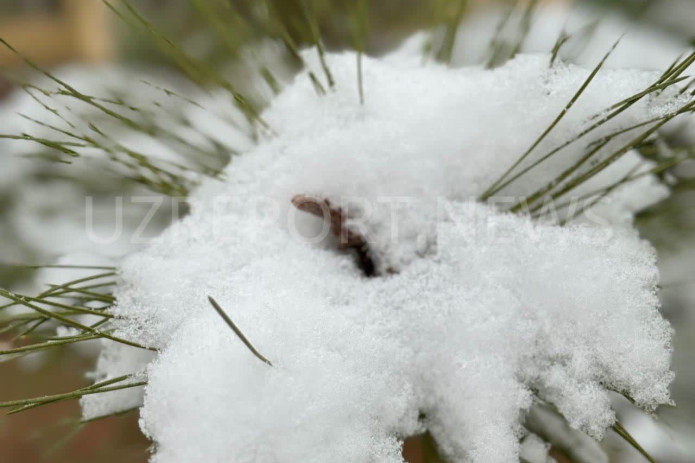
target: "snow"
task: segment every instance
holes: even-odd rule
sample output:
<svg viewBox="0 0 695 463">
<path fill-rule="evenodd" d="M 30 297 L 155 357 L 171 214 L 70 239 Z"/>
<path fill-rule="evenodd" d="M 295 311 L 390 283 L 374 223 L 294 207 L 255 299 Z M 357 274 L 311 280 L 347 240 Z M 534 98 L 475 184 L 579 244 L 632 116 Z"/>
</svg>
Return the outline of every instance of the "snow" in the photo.
<svg viewBox="0 0 695 463">
<path fill-rule="evenodd" d="M 532 226 L 520 218 L 496 215 L 483 206 L 473 206 L 455 221 L 443 225 L 436 258 L 414 262 L 399 275 L 365 281 L 354 269 L 348 258 L 292 240 L 280 229 L 245 217 L 236 234 L 225 240 L 198 234 L 176 258 L 154 255 L 132 258 L 123 271 L 139 284 L 121 296 L 123 314 L 138 318 L 132 329 L 145 329 L 137 338 L 167 340 L 165 351 L 150 368 L 148 392 L 143 411 L 144 430 L 158 443 L 157 462 L 213 461 L 229 454 L 240 455 L 241 461 L 324 461 L 399 460 L 394 438 L 416 433 L 420 412 L 441 446 L 459 462 L 467 454 L 472 461 L 515 461 L 520 411 L 530 406 L 530 388 L 539 389 L 573 420 L 598 433 L 613 419 L 604 385 L 628 392 L 646 406 L 668 401 L 669 329 L 655 310 L 653 254 L 632 235 L 607 237 L 605 231 L 538 226 L 528 235 L 517 232 Z M 259 350 L 274 363 L 271 368 L 254 358 L 206 304 L 205 294 L 213 294 Z M 250 242 L 267 257 L 243 261 Z M 222 252 L 234 253 L 234 261 L 218 261 Z M 168 294 L 154 287 L 156 283 L 171 285 Z M 515 237 L 501 246 L 499 236 Z M 185 220 L 190 228 L 201 225 Z"/>
<path fill-rule="evenodd" d="M 108 342 L 95 375 L 100 380 L 146 369 L 148 381 L 141 411 L 141 428 L 156 444 L 153 463 L 218 461 L 263 462 L 399 462 L 403 438 L 429 430 L 450 462 L 518 462 L 524 419 L 535 394 L 554 405 L 570 424 L 599 440 L 614 420 L 609 391 L 623 392 L 648 411 L 669 402 L 671 328 L 658 311 L 656 253 L 629 225 L 632 214 L 667 194 L 654 178 L 628 185 L 607 200 L 609 205 L 564 227 L 502 212 L 504 201 L 523 197 L 580 157 L 587 142 L 651 117 L 673 101 L 670 92 L 642 101 L 603 128 L 505 189 L 492 205 L 479 204 L 475 199 L 519 157 L 555 118 L 588 75 L 588 70 L 563 63 L 549 69 L 547 55 L 523 55 L 493 72 L 474 67 L 451 69 L 433 63 L 425 67 L 401 56 L 364 60 L 366 105 L 360 106 L 355 80 L 355 54 L 346 53 L 327 56 L 337 89 L 319 98 L 305 71 L 281 93 L 263 115 L 274 131 L 228 166 L 224 181 L 208 180 L 192 195 L 192 213 L 122 264 L 115 313 L 120 317 L 117 335 L 160 349 L 156 358 Z M 602 70 L 567 116 L 533 153 L 543 153 L 582 130 L 591 116 L 650 85 L 659 73 L 621 70 Z M 303 194 L 341 209 L 347 228 L 365 239 L 379 276 L 365 278 L 349 251 L 339 251 L 323 221 L 292 206 L 293 197 Z M 139 405 L 141 390 L 83 398 L 85 419 Z M 257 350 L 273 365 L 258 360 L 209 305 L 208 296 L 214 297 Z M 632 170 L 639 157 L 634 152 L 593 181 L 611 184 Z M 320 76 L 314 51 L 305 58 Z M 614 142 L 617 147 L 631 139 L 627 134 Z"/>
<path fill-rule="evenodd" d="M 119 386 L 144 379 L 144 370 L 133 370 L 131 365 L 145 365 L 153 359 L 153 353 L 149 351 L 130 348 L 121 344 L 111 343 L 102 350 L 97 365 L 99 372 L 88 376 L 96 383 L 115 379 L 127 375 L 133 375 L 128 380 L 115 384 Z M 82 412 L 85 419 L 107 416 L 116 410 L 125 411 L 141 407 L 143 399 L 143 387 L 128 388 L 112 392 L 101 394 L 98 400 L 82 400 Z"/>
<path fill-rule="evenodd" d="M 685 56 L 693 50 L 692 45 L 682 38 L 688 33 L 679 34 L 672 28 L 658 28 L 651 24 L 630 19 L 606 6 L 593 7 L 575 2 L 541 2 L 535 9 L 527 35 L 523 34 L 524 4 L 519 2 L 500 33 L 496 35 L 501 22 L 507 17 L 510 9 L 491 6 L 470 11 L 458 27 L 450 64 L 456 67 L 476 65 L 489 62 L 493 51 L 492 41 L 496 38 L 508 51 L 516 45 L 520 37 L 524 36 L 520 49 L 520 53 L 550 53 L 562 34 L 570 36 L 558 53 L 558 59 L 592 69 L 616 42 L 620 43 L 606 61 L 604 67 L 614 69 L 666 70 L 677 58 Z M 422 32 L 411 36 L 395 54 L 421 62 L 424 48 L 431 39 L 431 34 Z M 695 122 L 690 118 L 682 121 L 682 126 L 673 123 L 663 131 L 671 131 L 677 128 L 679 137 L 687 137 L 688 143 L 695 141 Z M 674 12 L 679 8 L 684 9 L 679 16 L 689 21 L 691 15 L 683 5 L 666 7 L 660 1 L 658 9 L 655 3 L 649 11 L 657 17 L 667 10 L 674 20 L 679 15 Z M 434 34 L 435 44 L 442 40 L 443 29 Z M 691 75 L 695 67 L 691 66 L 683 75 Z"/>
<path fill-rule="evenodd" d="M 256 177 L 253 196 L 260 192 L 278 204 L 289 207 L 288 197 L 298 194 L 330 199 L 342 208 L 371 245 L 381 272 L 400 266 L 432 249 L 431 229 L 440 199 L 473 200 L 492 184 L 543 132 L 587 78 L 587 70 L 563 65 L 548 70 L 546 55 L 524 56 L 493 73 L 476 68 L 454 70 L 438 66 L 423 68 L 416 63 L 366 66 L 365 74 L 368 97 L 364 109 L 356 103 L 354 58 L 344 54 L 331 66 L 340 79 L 340 91 L 318 100 L 308 79 L 299 79 L 292 90 L 280 95 L 265 118 L 274 130 L 283 134 L 254 150 L 254 155 L 240 158 L 237 165 L 256 164 L 247 168 Z M 657 74 L 622 71 L 602 72 L 580 100 L 522 167 L 571 138 L 587 126 L 589 117 L 619 100 L 641 91 L 654 81 Z M 654 107 L 645 102 L 593 133 L 591 139 L 577 142 L 504 189 L 496 200 L 509 206 L 535 190 L 583 155 L 587 143 L 621 128 L 646 120 Z M 625 221 L 625 216 L 663 199 L 668 191 L 648 176 L 638 185 L 621 189 L 600 207 L 612 209 L 605 217 L 613 221 Z M 604 181 L 598 177 L 576 192 L 576 196 L 612 184 L 636 166 L 636 156 L 627 156 Z M 632 133 L 617 138 L 603 150 L 601 158 L 636 136 Z M 380 219 L 393 216 L 392 227 L 384 227 Z M 306 101 L 317 101 L 313 112 L 306 111 Z M 402 237 L 394 247 L 390 236 L 397 232 Z M 264 166 L 271 161 L 275 166 L 272 172 Z M 294 171 L 291 176 L 277 174 L 284 171 Z M 301 118 L 297 116 L 297 108 L 302 108 Z M 321 138 L 306 134 L 322 133 Z M 601 215 L 598 208 L 591 212 Z"/>
</svg>

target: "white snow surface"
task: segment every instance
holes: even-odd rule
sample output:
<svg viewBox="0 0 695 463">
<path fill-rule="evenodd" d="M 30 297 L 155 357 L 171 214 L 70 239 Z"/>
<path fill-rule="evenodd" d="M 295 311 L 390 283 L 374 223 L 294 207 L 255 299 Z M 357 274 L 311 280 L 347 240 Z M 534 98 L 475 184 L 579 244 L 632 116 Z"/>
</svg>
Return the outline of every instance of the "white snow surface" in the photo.
<svg viewBox="0 0 695 463">
<path fill-rule="evenodd" d="M 648 410 L 669 402 L 670 328 L 658 311 L 656 253 L 629 227 L 630 214 L 663 197 L 664 189 L 648 176 L 627 186 L 579 222 L 562 227 L 500 212 L 494 205 L 481 205 L 474 200 L 524 152 L 553 120 L 589 74 L 587 70 L 562 64 L 549 69 L 547 55 L 523 55 L 495 71 L 426 65 L 399 58 L 365 59 L 365 106 L 358 104 L 354 54 L 327 55 L 337 86 L 319 98 L 305 72 L 298 76 L 262 115 L 275 132 L 229 165 L 225 182 L 206 181 L 192 197 L 192 213 L 122 265 L 116 313 L 124 319 L 117 334 L 161 350 L 155 358 L 118 352 L 108 343 L 96 375 L 100 380 L 147 368 L 148 379 L 140 425 L 156 444 L 153 463 L 238 462 L 401 462 L 401 440 L 428 428 L 451 462 L 518 462 L 523 418 L 534 393 L 556 406 L 571 425 L 599 439 L 614 420 L 609 391 L 623 392 Z M 602 70 L 583 96 L 534 153 L 544 153 L 580 131 L 592 115 L 650 85 L 659 74 L 639 71 Z M 318 243 L 306 236 L 322 230 L 321 221 L 290 206 L 296 193 L 327 199 L 343 208 L 351 226 L 365 236 L 381 276 L 365 278 L 349 254 L 338 252 L 327 238 Z M 666 91 L 658 98 L 646 98 L 615 120 L 503 191 L 506 197 L 526 195 L 581 156 L 586 143 L 674 108 Z M 257 359 L 211 308 L 207 296 L 215 298 L 272 367 Z M 83 399 L 86 419 L 126 407 L 107 393 Z M 641 160 L 632 153 L 586 189 L 619 180 Z M 616 148 L 632 139 L 628 133 L 610 146 Z M 139 390 L 120 398 L 136 404 Z"/>
</svg>

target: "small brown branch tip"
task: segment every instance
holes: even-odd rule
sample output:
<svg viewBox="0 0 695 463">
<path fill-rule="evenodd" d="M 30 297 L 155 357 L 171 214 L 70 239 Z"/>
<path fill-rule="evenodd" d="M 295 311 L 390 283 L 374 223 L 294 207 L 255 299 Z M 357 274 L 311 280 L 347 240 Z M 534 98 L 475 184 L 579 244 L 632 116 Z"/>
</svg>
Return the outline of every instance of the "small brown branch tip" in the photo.
<svg viewBox="0 0 695 463">
<path fill-rule="evenodd" d="M 340 208 L 334 207 L 328 199 L 318 199 L 305 195 L 295 195 L 292 199 L 292 204 L 299 210 L 329 221 L 331 233 L 338 239 L 338 247 L 341 249 L 351 249 L 355 251 L 357 255 L 358 265 L 366 276 L 374 276 L 376 272 L 376 268 L 370 252 L 369 245 L 362 235 L 350 229 L 346 224 L 347 218 Z"/>
</svg>

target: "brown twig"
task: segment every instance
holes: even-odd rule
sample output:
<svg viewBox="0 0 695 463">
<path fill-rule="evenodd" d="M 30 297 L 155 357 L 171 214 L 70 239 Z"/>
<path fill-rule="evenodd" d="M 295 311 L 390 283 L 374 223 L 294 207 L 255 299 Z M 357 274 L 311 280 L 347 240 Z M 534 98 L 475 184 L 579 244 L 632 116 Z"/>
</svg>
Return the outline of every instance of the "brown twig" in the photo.
<svg viewBox="0 0 695 463">
<path fill-rule="evenodd" d="M 356 253 L 358 261 L 358 265 L 366 276 L 374 276 L 376 272 L 375 264 L 370 254 L 369 246 L 363 236 L 346 226 L 347 218 L 340 208 L 334 207 L 328 199 L 318 199 L 305 195 L 297 195 L 292 198 L 292 204 L 299 210 L 330 221 L 330 228 L 331 232 L 338 240 L 338 245 L 340 249 L 352 249 Z"/>
</svg>

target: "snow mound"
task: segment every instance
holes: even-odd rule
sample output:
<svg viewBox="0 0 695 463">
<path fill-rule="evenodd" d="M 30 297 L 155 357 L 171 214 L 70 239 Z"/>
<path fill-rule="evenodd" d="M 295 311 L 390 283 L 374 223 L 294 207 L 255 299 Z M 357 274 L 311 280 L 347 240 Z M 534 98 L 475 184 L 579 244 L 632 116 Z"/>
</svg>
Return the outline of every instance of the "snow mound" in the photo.
<svg viewBox="0 0 695 463">
<path fill-rule="evenodd" d="M 653 250 L 628 226 L 630 213 L 661 198 L 665 191 L 650 177 L 628 185 L 601 210 L 602 225 L 576 223 L 563 227 L 505 213 L 475 201 L 538 137 L 588 76 L 586 69 L 562 65 L 548 68 L 548 56 L 523 56 L 494 71 L 413 65 L 404 60 L 365 60 L 365 106 L 358 104 L 354 53 L 327 56 L 338 86 L 320 98 L 306 74 L 300 74 L 263 115 L 275 132 L 228 166 L 226 182 L 205 182 L 192 198 L 192 213 L 123 264 L 116 311 L 121 318 L 119 335 L 161 350 L 153 361 L 107 345 L 96 378 L 103 379 L 148 368 L 141 427 L 156 443 L 155 463 L 188 463 L 208 461 L 271 462 L 400 462 L 402 439 L 428 429 L 451 462 L 518 462 L 524 416 L 536 395 L 555 405 L 572 426 L 599 438 L 614 421 L 609 391 L 620 391 L 648 410 L 669 401 L 670 328 L 660 315 L 656 289 L 658 278 Z M 659 75 L 632 71 L 602 71 L 566 117 L 537 149 L 541 154 L 579 132 L 593 114 L 649 86 Z M 347 250 L 339 250 L 323 221 L 291 206 L 297 194 L 319 199 L 342 213 L 345 225 L 367 243 L 379 277 L 366 278 Z M 521 198 L 576 160 L 583 152 L 583 142 L 504 190 L 505 197 Z M 663 109 L 657 99 L 645 99 L 593 135 L 592 140 L 649 118 Z M 213 296 L 272 366 L 257 359 L 211 308 L 207 296 Z M 124 407 L 104 394 L 84 399 L 86 418 Z M 602 178 L 609 185 L 642 161 L 632 154 Z M 131 407 L 141 391 L 131 391 L 120 398 Z"/>
</svg>

